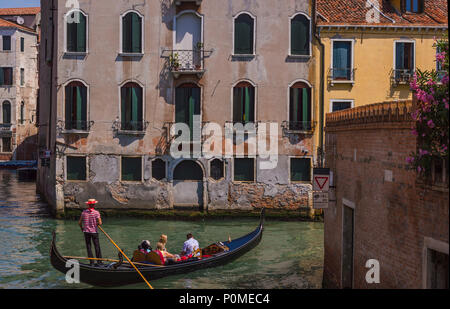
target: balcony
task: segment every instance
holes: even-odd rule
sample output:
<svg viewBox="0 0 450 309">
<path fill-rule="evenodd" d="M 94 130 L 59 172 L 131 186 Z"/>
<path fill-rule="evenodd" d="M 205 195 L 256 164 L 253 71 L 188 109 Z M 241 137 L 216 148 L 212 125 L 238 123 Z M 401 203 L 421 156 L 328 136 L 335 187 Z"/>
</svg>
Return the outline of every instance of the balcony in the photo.
<svg viewBox="0 0 450 309">
<path fill-rule="evenodd" d="M 12 135 L 12 124 L 8 123 L 1 123 L 0 126 L 0 137 L 11 137 Z"/>
<path fill-rule="evenodd" d="M 391 82 L 394 86 L 405 85 L 409 85 L 413 76 L 414 72 L 414 70 L 410 69 L 393 69 L 391 72 Z"/>
<path fill-rule="evenodd" d="M 354 84 L 354 79 L 355 69 L 353 68 L 330 68 L 328 72 L 328 79 L 332 87 L 335 84 Z"/>
<path fill-rule="evenodd" d="M 58 120 L 57 123 L 57 129 L 63 134 L 89 134 L 90 130 L 94 123 L 94 121 L 76 120 L 70 121 L 66 121 Z"/>
<path fill-rule="evenodd" d="M 283 121 L 281 126 L 282 126 L 283 133 L 288 134 L 309 134 L 313 133 L 315 126 L 315 122 L 309 121 Z"/>
<path fill-rule="evenodd" d="M 181 75 L 185 75 L 192 74 L 197 75 L 198 79 L 202 77 L 205 71 L 204 66 L 204 59 L 211 54 L 212 51 L 207 51 L 202 48 L 197 49 L 189 50 L 164 50 L 161 56 L 168 59 L 168 63 L 169 69 L 176 79 Z"/>
<path fill-rule="evenodd" d="M 115 131 L 120 135 L 145 135 L 145 133 L 149 123 L 148 121 L 124 121 L 116 120 L 113 124 L 113 131 Z"/>
</svg>

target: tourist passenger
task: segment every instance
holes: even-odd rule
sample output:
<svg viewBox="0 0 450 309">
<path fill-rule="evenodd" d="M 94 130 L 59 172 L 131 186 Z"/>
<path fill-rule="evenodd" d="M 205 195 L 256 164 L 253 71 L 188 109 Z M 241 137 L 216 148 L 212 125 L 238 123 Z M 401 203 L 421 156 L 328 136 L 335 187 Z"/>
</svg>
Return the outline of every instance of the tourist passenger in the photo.
<svg viewBox="0 0 450 309">
<path fill-rule="evenodd" d="M 140 251 L 145 254 L 146 254 L 152 251 L 152 249 L 150 241 L 146 240 L 143 240 L 139 246 L 138 247 L 139 251 Z"/>
<path fill-rule="evenodd" d="M 86 203 L 89 209 L 85 209 L 82 213 L 79 220 L 79 225 L 81 229 L 84 234 L 87 252 L 89 258 L 93 258 L 91 247 L 91 240 L 94 244 L 95 250 L 97 260 L 102 258 L 98 235 L 97 226 L 102 224 L 100 213 L 94 209 L 95 205 L 99 202 L 94 199 L 89 199 Z M 90 264 L 92 265 L 94 264 L 94 260 L 90 260 Z M 102 260 L 98 260 L 97 264 L 102 264 Z"/>
<path fill-rule="evenodd" d="M 167 235 L 163 234 L 160 237 L 159 243 L 160 242 L 163 246 L 163 250 L 166 251 L 167 251 L 166 248 L 167 243 L 168 239 Z"/>
<path fill-rule="evenodd" d="M 193 237 L 192 233 L 188 233 L 187 235 L 187 239 L 184 243 L 183 249 L 181 253 L 182 256 L 186 256 L 193 255 L 199 248 L 199 244 L 197 240 Z"/>
</svg>

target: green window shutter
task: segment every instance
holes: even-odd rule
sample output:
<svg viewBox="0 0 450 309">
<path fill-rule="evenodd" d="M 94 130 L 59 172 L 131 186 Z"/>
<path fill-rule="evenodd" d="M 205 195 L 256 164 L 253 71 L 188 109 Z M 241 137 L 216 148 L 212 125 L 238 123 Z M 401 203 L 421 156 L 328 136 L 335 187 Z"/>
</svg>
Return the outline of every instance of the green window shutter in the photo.
<svg viewBox="0 0 450 309">
<path fill-rule="evenodd" d="M 5 80 L 4 77 L 4 69 L 2 68 L 0 68 L 0 85 L 4 85 Z"/>
<path fill-rule="evenodd" d="M 132 52 L 137 53 L 141 53 L 142 51 L 142 31 L 141 18 L 136 13 L 132 13 L 131 15 L 132 31 L 132 47 L 131 45 Z"/>
<path fill-rule="evenodd" d="M 79 23 L 75 25 L 77 25 L 77 46 L 76 50 L 79 52 L 86 52 L 86 51 L 87 31 L 86 33 L 87 28 L 86 21 L 86 17 L 81 13 L 79 13 Z"/>
<path fill-rule="evenodd" d="M 121 117 L 122 129 L 125 129 L 129 120 L 127 116 L 129 115 L 128 110 L 129 109 L 128 102 L 129 97 L 128 92 L 129 94 L 129 88 L 125 87 L 122 87 L 121 90 Z"/>
<path fill-rule="evenodd" d="M 176 88 L 176 92 L 175 97 L 176 100 L 175 105 L 175 122 L 178 123 L 184 123 L 188 124 L 188 119 L 186 119 L 187 109 L 186 102 L 185 104 L 186 92 L 187 88 Z"/>
<path fill-rule="evenodd" d="M 301 15 L 297 15 L 294 19 L 291 20 L 291 54 L 296 55 L 309 55 L 310 43 L 309 44 L 310 38 L 309 20 L 305 16 Z"/>
<path fill-rule="evenodd" d="M 80 86 L 76 86 L 75 89 L 76 102 L 75 103 L 75 114 L 74 112 L 75 120 L 75 128 L 78 130 L 82 129 L 81 128 L 82 108 L 82 99 L 81 88 Z"/>
<path fill-rule="evenodd" d="M 235 21 L 235 54 L 253 54 L 254 28 L 254 21 L 249 15 L 245 14 L 241 14 Z"/>
<path fill-rule="evenodd" d="M 132 45 L 131 47 L 132 41 L 132 20 L 131 22 L 132 17 L 131 13 L 129 13 L 123 17 L 122 22 L 122 34 L 123 40 L 122 44 L 123 44 L 122 48 L 123 52 L 132 52 Z"/>
<path fill-rule="evenodd" d="M 65 91 L 65 127 L 67 130 L 71 130 L 72 128 L 72 107 L 73 91 L 73 87 L 71 86 L 66 86 Z"/>
<path fill-rule="evenodd" d="M 291 158 L 290 171 L 291 169 L 291 181 L 311 181 L 311 160 L 308 158 Z"/>
<path fill-rule="evenodd" d="M 290 93 L 291 91 L 290 110 L 290 121 L 295 123 L 293 124 L 295 125 L 299 120 L 298 116 L 299 104 L 299 88 L 291 88 Z"/>
<path fill-rule="evenodd" d="M 131 126 L 133 130 L 143 130 L 142 121 L 143 119 L 142 88 L 138 87 L 132 87 L 131 89 L 130 87 L 131 95 Z"/>
<path fill-rule="evenodd" d="M 404 43 L 396 43 L 396 69 L 404 69 Z"/>
<path fill-rule="evenodd" d="M 76 23 L 72 22 L 72 23 L 67 22 L 66 24 L 67 26 L 67 51 L 72 52 L 78 51 L 77 50 L 77 41 L 76 43 L 77 34 Z"/>
<path fill-rule="evenodd" d="M 8 124 L 12 123 L 11 122 L 11 104 L 7 101 L 5 102 L 3 102 L 2 110 L 3 116 L 3 123 Z"/>
<path fill-rule="evenodd" d="M 242 109 L 243 93 L 242 88 L 236 86 L 233 90 L 233 122 L 242 122 Z"/>
<path fill-rule="evenodd" d="M 309 97 L 308 90 L 307 88 L 303 88 L 302 91 L 302 103 L 303 107 L 302 114 L 302 121 L 304 122 L 308 122 L 310 121 L 309 110 Z"/>
</svg>

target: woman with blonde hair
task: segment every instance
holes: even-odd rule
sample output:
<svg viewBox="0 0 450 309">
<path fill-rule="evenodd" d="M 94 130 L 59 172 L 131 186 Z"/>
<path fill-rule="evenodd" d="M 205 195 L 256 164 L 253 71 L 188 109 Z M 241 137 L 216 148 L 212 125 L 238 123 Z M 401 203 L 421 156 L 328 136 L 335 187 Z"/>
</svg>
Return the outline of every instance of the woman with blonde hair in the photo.
<svg viewBox="0 0 450 309">
<path fill-rule="evenodd" d="M 167 251 L 166 248 L 167 241 L 168 239 L 167 235 L 163 234 L 160 237 L 159 244 L 160 242 L 163 246 L 163 251 Z"/>
</svg>

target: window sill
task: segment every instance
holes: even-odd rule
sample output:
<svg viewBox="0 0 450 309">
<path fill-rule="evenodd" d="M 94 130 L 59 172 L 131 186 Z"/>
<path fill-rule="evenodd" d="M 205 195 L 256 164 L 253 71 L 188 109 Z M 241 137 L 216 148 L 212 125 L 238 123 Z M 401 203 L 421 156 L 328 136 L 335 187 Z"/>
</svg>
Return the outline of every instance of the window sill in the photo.
<svg viewBox="0 0 450 309">
<path fill-rule="evenodd" d="M 65 134 L 86 134 L 86 135 L 90 133 L 90 131 L 84 130 L 64 130 L 60 133 Z"/>
<path fill-rule="evenodd" d="M 119 130 L 116 132 L 120 135 L 128 135 L 139 136 L 144 135 L 147 133 L 144 131 L 135 131 L 123 130 Z"/>
<path fill-rule="evenodd" d="M 87 178 L 86 180 L 72 180 L 66 179 L 65 181 L 68 183 L 86 183 L 88 182 Z"/>
<path fill-rule="evenodd" d="M 120 57 L 143 57 L 144 55 L 144 53 L 133 53 L 119 52 L 118 55 Z"/>
<path fill-rule="evenodd" d="M 245 59 L 243 60 L 247 59 L 251 60 L 255 58 L 256 58 L 256 54 L 233 54 L 231 55 L 232 59 Z"/>
<path fill-rule="evenodd" d="M 288 56 L 287 57 L 291 59 L 307 59 L 312 57 L 312 55 L 311 54 L 307 55 L 300 55 L 288 54 Z"/>
<path fill-rule="evenodd" d="M 353 80 L 333 80 L 332 78 L 331 82 L 331 86 L 334 86 L 334 84 L 349 84 L 354 85 L 355 81 Z"/>
<path fill-rule="evenodd" d="M 66 56 L 87 56 L 88 52 L 73 52 L 65 51 L 64 54 Z"/>
</svg>

